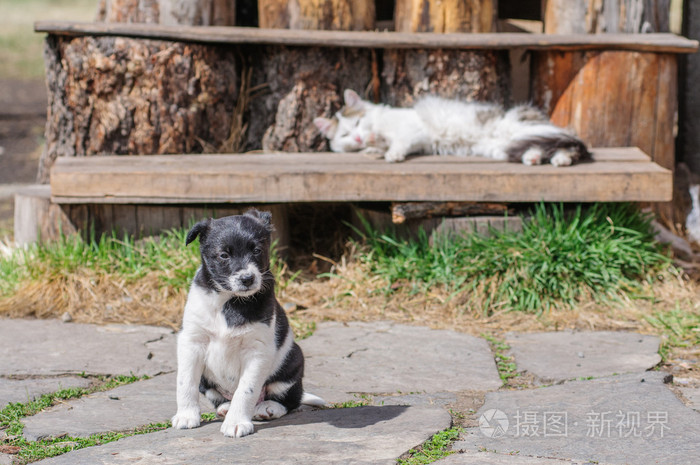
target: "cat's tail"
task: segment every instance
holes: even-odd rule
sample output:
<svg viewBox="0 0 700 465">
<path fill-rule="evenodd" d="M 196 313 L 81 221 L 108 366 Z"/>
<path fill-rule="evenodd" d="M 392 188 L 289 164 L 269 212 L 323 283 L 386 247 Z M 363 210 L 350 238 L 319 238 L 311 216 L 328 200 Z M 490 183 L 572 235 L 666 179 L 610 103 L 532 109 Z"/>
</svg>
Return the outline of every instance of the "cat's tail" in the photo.
<svg viewBox="0 0 700 465">
<path fill-rule="evenodd" d="M 591 159 L 591 155 L 585 143 L 575 136 L 562 129 L 551 126 L 541 127 L 539 132 L 536 128 L 540 125 L 535 125 L 527 133 L 513 139 L 507 146 L 505 150 L 509 161 L 532 165 L 550 163 L 555 166 L 566 166 Z"/>
<path fill-rule="evenodd" d="M 301 404 L 311 406 L 319 407 L 323 407 L 327 404 L 323 399 L 313 394 L 306 392 L 304 392 L 301 400 Z"/>
</svg>

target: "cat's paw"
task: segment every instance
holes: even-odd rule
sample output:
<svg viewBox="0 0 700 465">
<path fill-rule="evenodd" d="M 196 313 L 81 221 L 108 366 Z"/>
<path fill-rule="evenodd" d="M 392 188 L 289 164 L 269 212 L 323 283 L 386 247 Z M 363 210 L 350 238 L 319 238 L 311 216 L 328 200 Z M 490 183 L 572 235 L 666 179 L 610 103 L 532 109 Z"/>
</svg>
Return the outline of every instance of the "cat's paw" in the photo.
<svg viewBox="0 0 700 465">
<path fill-rule="evenodd" d="M 561 150 L 557 150 L 549 162 L 554 166 L 560 167 L 563 166 L 569 166 L 573 164 L 573 160 L 569 151 L 559 149 Z"/>
<path fill-rule="evenodd" d="M 522 156 L 522 163 L 529 166 L 542 164 L 543 151 L 539 148 L 533 147 L 525 151 Z"/>
<path fill-rule="evenodd" d="M 389 151 L 386 152 L 384 156 L 386 161 L 392 163 L 405 161 L 406 154 L 403 152 L 389 150 Z"/>
<path fill-rule="evenodd" d="M 375 147 L 367 147 L 363 149 L 359 152 L 366 154 L 384 154 L 384 151 L 379 148 Z"/>
<path fill-rule="evenodd" d="M 184 411 L 178 411 L 176 415 L 171 420 L 173 428 L 178 429 L 186 429 L 195 428 L 200 425 L 200 415 L 198 411 L 190 410 Z"/>
<path fill-rule="evenodd" d="M 254 426 L 252 422 L 248 421 L 238 422 L 225 420 L 222 424 L 220 429 L 221 433 L 228 437 L 233 437 L 240 438 L 252 434 L 254 431 Z"/>
</svg>

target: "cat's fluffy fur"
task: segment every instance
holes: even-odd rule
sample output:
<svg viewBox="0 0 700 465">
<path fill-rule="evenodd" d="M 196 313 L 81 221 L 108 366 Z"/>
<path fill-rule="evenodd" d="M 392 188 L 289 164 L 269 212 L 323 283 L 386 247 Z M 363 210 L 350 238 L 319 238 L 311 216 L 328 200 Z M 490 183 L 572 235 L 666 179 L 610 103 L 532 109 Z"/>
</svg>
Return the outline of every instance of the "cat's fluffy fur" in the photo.
<svg viewBox="0 0 700 465">
<path fill-rule="evenodd" d="M 344 92 L 345 106 L 331 118 L 316 118 L 313 123 L 330 142 L 331 150 L 335 152 L 350 152 L 363 151 L 373 153 L 382 153 L 388 162 L 402 162 L 408 154 L 431 154 L 486 157 L 497 160 L 505 160 L 532 165 L 547 163 L 557 166 L 566 166 L 590 158 L 590 154 L 582 141 L 570 132 L 552 124 L 541 111 L 531 105 L 522 105 L 506 110 L 500 105 L 478 102 L 465 102 L 430 96 L 421 98 L 413 108 L 395 108 L 362 100 L 356 92 L 348 89 Z"/>
</svg>

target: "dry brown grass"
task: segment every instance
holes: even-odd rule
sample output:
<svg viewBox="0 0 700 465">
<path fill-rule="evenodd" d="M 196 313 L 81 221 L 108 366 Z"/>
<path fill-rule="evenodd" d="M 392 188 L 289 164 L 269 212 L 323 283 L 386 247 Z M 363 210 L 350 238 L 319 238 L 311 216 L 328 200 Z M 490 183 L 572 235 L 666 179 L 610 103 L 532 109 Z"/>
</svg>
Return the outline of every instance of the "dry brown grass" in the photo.
<svg viewBox="0 0 700 465">
<path fill-rule="evenodd" d="M 332 267 L 332 277 L 321 279 L 297 279 L 281 283 L 277 288 L 280 302 L 296 304 L 296 309 L 290 312 L 292 317 L 306 323 L 325 321 L 357 321 L 390 320 L 408 324 L 451 329 L 471 334 L 570 329 L 591 330 L 630 330 L 646 333 L 659 332 L 643 318 L 655 312 L 671 310 L 678 305 L 700 312 L 699 285 L 684 277 L 666 274 L 663 281 L 644 287 L 645 299 L 622 298 L 616 301 L 600 303 L 591 300 L 574 308 L 556 308 L 539 316 L 505 310 L 486 316 L 479 309 L 479 303 L 488 293 L 487 288 L 470 295 L 449 295 L 445 289 L 435 288 L 426 293 L 411 293 L 409 289 L 395 285 L 391 293 L 382 292 L 386 285 L 381 277 L 372 277 L 365 265 L 344 257 Z M 69 312 L 75 321 L 96 324 L 114 323 L 147 324 L 179 328 L 187 290 L 163 286 L 156 275 L 149 275 L 133 283 L 86 269 L 81 269 L 72 274 L 55 276 L 46 282 L 33 282 L 21 287 L 11 296 L 0 300 L 0 316 L 50 318 Z"/>
</svg>

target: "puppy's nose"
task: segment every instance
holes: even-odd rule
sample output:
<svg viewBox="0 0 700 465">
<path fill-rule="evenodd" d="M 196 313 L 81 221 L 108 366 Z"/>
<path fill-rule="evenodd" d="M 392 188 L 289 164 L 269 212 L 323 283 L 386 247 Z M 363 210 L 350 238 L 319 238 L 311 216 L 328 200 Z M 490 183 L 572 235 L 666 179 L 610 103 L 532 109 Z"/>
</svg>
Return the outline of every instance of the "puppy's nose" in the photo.
<svg viewBox="0 0 700 465">
<path fill-rule="evenodd" d="M 244 273 L 246 274 L 241 274 L 239 277 L 240 282 L 245 286 L 249 286 L 252 285 L 255 280 L 255 276 L 251 273 Z"/>
</svg>

